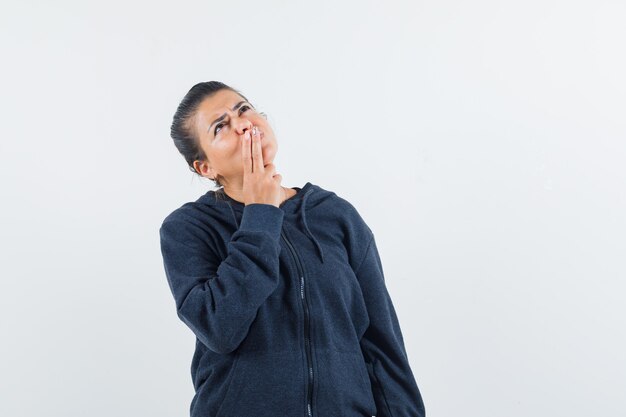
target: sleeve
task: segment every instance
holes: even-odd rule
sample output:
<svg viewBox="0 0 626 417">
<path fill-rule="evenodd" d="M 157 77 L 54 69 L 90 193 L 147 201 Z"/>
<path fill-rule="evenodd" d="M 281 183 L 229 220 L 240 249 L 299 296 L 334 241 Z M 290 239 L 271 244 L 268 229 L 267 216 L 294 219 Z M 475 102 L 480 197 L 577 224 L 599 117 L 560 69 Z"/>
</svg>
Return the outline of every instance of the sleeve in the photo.
<svg viewBox="0 0 626 417">
<path fill-rule="evenodd" d="M 356 275 L 361 285 L 362 291 L 369 315 L 370 323 L 360 342 L 371 382 L 373 394 L 378 412 L 376 417 L 425 417 L 425 409 L 423 401 L 409 363 L 398 319 L 389 293 L 386 287 L 382 264 L 373 234 L 372 234 L 363 259 L 357 269 Z"/>
<path fill-rule="evenodd" d="M 279 280 L 280 235 L 284 214 L 278 207 L 268 204 L 253 204 L 245 205 L 239 228 L 227 244 L 227 257 L 220 261 L 202 238 L 198 236 L 197 227 L 190 222 L 165 219 L 159 231 L 162 255 L 166 276 L 176 304 L 177 315 L 195 334 L 202 343 L 215 352 L 225 354 L 234 351 L 245 338 L 260 306 L 277 287 Z"/>
</svg>

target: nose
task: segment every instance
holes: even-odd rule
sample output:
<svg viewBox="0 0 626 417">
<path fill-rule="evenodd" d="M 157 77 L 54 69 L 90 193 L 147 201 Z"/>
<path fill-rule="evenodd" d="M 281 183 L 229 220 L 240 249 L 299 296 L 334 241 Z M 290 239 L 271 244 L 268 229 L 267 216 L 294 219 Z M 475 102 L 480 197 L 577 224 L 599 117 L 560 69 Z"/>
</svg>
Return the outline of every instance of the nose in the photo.
<svg viewBox="0 0 626 417">
<path fill-rule="evenodd" d="M 251 121 L 244 117 L 240 117 L 236 118 L 231 119 L 234 121 L 235 125 L 235 129 L 239 135 L 243 135 L 244 134 L 246 130 L 250 130 L 253 126 Z"/>
</svg>

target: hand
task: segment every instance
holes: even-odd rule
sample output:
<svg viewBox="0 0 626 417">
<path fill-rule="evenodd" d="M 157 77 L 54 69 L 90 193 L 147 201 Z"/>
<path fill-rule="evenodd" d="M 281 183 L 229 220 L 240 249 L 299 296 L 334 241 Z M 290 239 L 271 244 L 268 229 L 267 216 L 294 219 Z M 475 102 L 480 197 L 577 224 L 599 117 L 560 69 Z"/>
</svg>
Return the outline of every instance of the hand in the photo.
<svg viewBox="0 0 626 417">
<path fill-rule="evenodd" d="M 261 145 L 260 132 L 255 128 L 256 133 L 254 136 L 248 129 L 241 137 L 242 149 L 243 175 L 243 187 L 242 192 L 245 205 L 256 203 L 265 204 L 269 204 L 279 207 L 281 202 L 285 200 L 285 193 L 283 187 L 281 186 L 282 176 L 276 173 L 276 167 L 271 163 L 264 165 Z"/>
</svg>

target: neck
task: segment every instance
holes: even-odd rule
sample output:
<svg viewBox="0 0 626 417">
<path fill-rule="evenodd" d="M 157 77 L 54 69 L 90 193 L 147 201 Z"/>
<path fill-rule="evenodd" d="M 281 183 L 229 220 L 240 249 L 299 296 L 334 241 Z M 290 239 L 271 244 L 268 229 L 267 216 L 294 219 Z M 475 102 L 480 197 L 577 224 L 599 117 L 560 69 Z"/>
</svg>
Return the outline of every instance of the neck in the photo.
<svg viewBox="0 0 626 417">
<path fill-rule="evenodd" d="M 224 184 L 223 189 L 226 194 L 233 199 L 239 202 L 244 203 L 242 185 L 236 186 Z M 283 192 L 283 196 L 281 200 L 281 203 L 295 194 L 297 191 L 294 189 L 282 186 L 281 187 Z"/>
</svg>

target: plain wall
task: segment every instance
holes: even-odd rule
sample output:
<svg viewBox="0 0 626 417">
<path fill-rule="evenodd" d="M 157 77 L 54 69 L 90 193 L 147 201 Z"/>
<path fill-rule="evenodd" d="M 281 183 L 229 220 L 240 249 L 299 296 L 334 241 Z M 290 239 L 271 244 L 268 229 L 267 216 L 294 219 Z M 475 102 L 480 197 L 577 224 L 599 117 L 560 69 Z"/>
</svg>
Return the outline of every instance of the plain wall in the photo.
<svg viewBox="0 0 626 417">
<path fill-rule="evenodd" d="M 303 186 L 308 180 L 345 198 L 358 209 L 376 235 L 387 283 L 402 327 L 410 362 L 430 417 L 621 416 L 625 412 L 626 245 L 626 59 L 624 51 L 626 4 L 618 1 L 351 1 L 282 2 L 274 1 L 179 2 L 119 1 L 84 2 L 4 1 L 0 7 L 1 87 L 0 162 L 2 204 L 0 220 L 0 416 L 186 416 L 194 393 L 189 368 L 196 338 L 179 319 L 165 278 L 157 230 L 166 214 L 212 189 L 212 183 L 191 173 L 168 135 L 172 117 L 181 98 L 196 82 L 218 80 L 239 89 L 269 118 L 280 146 L 275 162 L 286 187 Z"/>
</svg>

